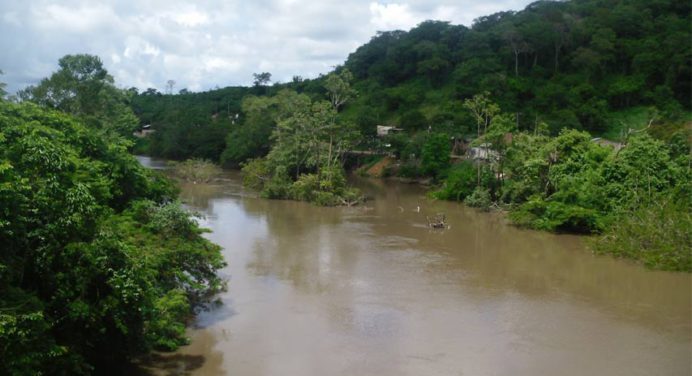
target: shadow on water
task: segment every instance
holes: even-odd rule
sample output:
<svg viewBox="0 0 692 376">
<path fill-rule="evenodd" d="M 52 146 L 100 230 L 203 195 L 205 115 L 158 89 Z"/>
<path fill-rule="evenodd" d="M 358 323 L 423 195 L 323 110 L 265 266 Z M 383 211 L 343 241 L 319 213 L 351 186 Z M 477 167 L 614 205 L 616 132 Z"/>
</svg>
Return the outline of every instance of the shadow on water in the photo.
<svg viewBox="0 0 692 376">
<path fill-rule="evenodd" d="M 141 366 L 137 368 L 130 370 L 124 374 L 139 376 L 178 376 L 191 375 L 196 370 L 202 367 L 206 359 L 201 355 L 192 355 L 172 353 L 171 354 L 161 353 L 154 353 L 141 360 Z"/>
<path fill-rule="evenodd" d="M 195 309 L 195 320 L 193 326 L 196 329 L 203 329 L 213 325 L 218 322 L 226 320 L 237 314 L 237 312 L 233 307 L 233 303 L 232 298 L 227 298 L 223 303 L 219 300 L 214 301 L 200 306 Z"/>
</svg>

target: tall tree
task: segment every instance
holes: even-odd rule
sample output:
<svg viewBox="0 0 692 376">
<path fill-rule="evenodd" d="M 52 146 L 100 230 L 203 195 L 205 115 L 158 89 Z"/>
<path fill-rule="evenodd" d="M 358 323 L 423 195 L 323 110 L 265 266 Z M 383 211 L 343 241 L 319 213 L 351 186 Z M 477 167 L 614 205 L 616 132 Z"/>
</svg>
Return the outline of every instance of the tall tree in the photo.
<svg viewBox="0 0 692 376">
<path fill-rule="evenodd" d="M 88 124 L 103 129 L 113 131 L 122 136 L 130 136 L 139 123 L 129 105 L 130 94 L 114 86 L 113 80 L 104 67 L 99 57 L 85 54 L 78 55 L 66 55 L 59 60 L 59 69 L 49 77 L 42 80 L 38 85 L 28 87 L 18 93 L 21 99 L 34 102 L 47 107 L 58 109 L 77 116 Z"/>
<path fill-rule="evenodd" d="M 6 90 L 7 84 L 4 82 L 0 81 L 0 100 L 4 99 L 7 95 L 8 94 Z M 4 74 L 4 73 L 1 69 L 0 72 L 0 76 Z"/>
<path fill-rule="evenodd" d="M 267 72 L 263 72 L 259 73 L 253 73 L 253 84 L 258 87 L 261 86 L 266 86 L 270 81 L 271 83 L 271 73 Z"/>
</svg>

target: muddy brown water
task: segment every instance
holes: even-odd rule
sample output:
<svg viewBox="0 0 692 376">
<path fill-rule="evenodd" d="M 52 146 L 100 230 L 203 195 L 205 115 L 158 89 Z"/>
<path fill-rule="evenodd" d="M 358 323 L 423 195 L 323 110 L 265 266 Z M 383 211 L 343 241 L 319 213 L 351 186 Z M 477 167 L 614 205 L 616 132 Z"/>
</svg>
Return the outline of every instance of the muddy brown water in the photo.
<svg viewBox="0 0 692 376">
<path fill-rule="evenodd" d="M 498 213 L 479 213 L 460 204 L 428 200 L 420 187 L 377 180 L 358 180 L 354 183 L 373 198 L 363 206 L 351 208 L 323 208 L 300 202 L 265 200 L 242 188 L 238 173 L 229 173 L 224 180 L 210 184 L 183 184 L 181 196 L 188 206 L 206 215 L 201 224 L 212 231 L 206 236 L 223 247 L 228 266 L 221 273 L 228 281 L 228 290 L 220 295 L 221 305 L 200 313 L 188 333 L 192 343 L 175 353 L 157 355 L 148 367 L 153 374 L 178 375 L 686 375 L 692 374 L 692 279 L 689 274 L 651 271 L 630 262 L 591 254 L 583 237 L 550 234 L 514 228 Z M 450 228 L 446 230 L 428 230 L 425 216 L 445 212 Z M 140 158 L 149 167 L 163 166 L 159 161 Z"/>
</svg>

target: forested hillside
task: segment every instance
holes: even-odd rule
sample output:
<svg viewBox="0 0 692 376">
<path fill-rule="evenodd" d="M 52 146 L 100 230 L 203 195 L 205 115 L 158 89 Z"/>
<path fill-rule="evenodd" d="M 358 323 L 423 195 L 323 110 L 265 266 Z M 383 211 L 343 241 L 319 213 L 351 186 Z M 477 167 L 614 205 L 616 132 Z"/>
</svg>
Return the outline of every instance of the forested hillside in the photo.
<svg viewBox="0 0 692 376">
<path fill-rule="evenodd" d="M 190 93 L 183 90 L 177 95 L 165 95 L 153 89 L 145 91 L 133 97 L 132 107 L 139 118 L 142 125 L 150 125 L 159 132 L 150 139 L 150 143 L 144 146 L 144 150 L 152 154 L 174 159 L 182 159 L 191 157 L 211 159 L 217 161 L 225 146 L 225 137 L 234 124 L 235 115 L 241 112 L 240 105 L 241 99 L 252 91 L 242 87 L 231 87 L 202 93 Z"/>
<path fill-rule="evenodd" d="M 426 129 L 458 136 L 473 135 L 476 123 L 463 106 L 464 100 L 485 92 L 506 112 L 511 113 L 518 129 L 533 129 L 541 123 L 547 124 L 552 135 L 564 128 L 585 130 L 593 134 L 618 138 L 626 127 L 643 127 L 652 116 L 659 120 L 678 120 L 689 116 L 692 49 L 689 44 L 690 3 L 671 0 L 643 1 L 575 0 L 566 2 L 539 1 L 518 12 L 502 12 L 477 19 L 471 28 L 437 21 L 427 21 L 408 31 L 381 32 L 351 54 L 340 69 L 347 68 L 355 75 L 352 85 L 359 94 L 355 100 L 345 106 L 340 116 L 357 125 L 363 136 L 373 135 L 377 124 L 401 126 L 410 134 Z M 200 93 L 164 95 L 151 89 L 133 98 L 134 108 L 143 124 L 152 124 L 159 132 L 152 140 L 150 152 L 172 158 L 201 157 L 218 160 L 224 147 L 222 137 L 232 132 L 231 140 L 253 132 L 244 128 L 246 118 L 240 102 L 244 95 L 274 94 L 284 87 L 316 97 L 324 96 L 323 76 L 314 80 L 303 80 L 297 76 L 292 82 L 268 87 L 259 84 L 252 88 L 229 88 Z M 230 118 L 240 113 L 239 121 Z"/>
<path fill-rule="evenodd" d="M 563 128 L 583 129 L 599 134 L 613 125 L 612 112 L 640 105 L 656 106 L 664 117 L 679 117 L 681 109 L 690 107 L 690 89 L 689 3 L 674 1 L 629 1 L 583 0 L 562 2 L 538 1 L 519 12 L 504 12 L 477 19 L 471 28 L 432 21 L 425 22 L 408 32 L 396 31 L 381 33 L 351 54 L 345 64 L 357 77 L 356 89 L 362 94 L 350 111 L 363 124 L 390 122 L 411 130 L 430 127 L 437 128 L 449 125 L 470 127 L 474 122 L 467 119 L 460 101 L 485 91 L 506 111 L 516 115 L 519 129 L 532 129 L 538 121 L 546 121 L 553 133 Z"/>
</svg>

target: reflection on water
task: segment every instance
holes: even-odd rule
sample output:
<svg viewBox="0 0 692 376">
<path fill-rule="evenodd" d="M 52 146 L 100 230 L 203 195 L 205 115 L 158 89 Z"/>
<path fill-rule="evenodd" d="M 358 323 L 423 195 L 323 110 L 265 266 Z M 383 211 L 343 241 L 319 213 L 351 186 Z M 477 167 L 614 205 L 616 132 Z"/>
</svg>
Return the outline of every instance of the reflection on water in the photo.
<svg viewBox="0 0 692 376">
<path fill-rule="evenodd" d="M 162 374 L 224 375 L 526 375 L 549 374 L 572 375 L 629 375 L 690 374 L 691 316 L 691 278 L 686 274 L 649 271 L 632 263 L 590 254 L 580 237 L 525 231 L 507 225 L 503 215 L 479 213 L 455 203 L 428 201 L 420 187 L 370 180 L 356 181 L 373 199 L 364 206 L 352 208 L 321 208 L 298 202 L 265 200 L 243 190 L 236 173 L 229 173 L 226 181 L 210 184 L 184 185 L 181 197 L 187 204 L 206 215 L 202 224 L 212 230 L 208 237 L 223 246 L 229 266 L 221 272 L 229 281 L 229 290 L 220 296 L 224 304 L 200 315 L 189 333 L 192 343 L 160 362 Z M 452 229 L 434 231 L 427 229 L 425 216 L 445 212 Z"/>
</svg>

